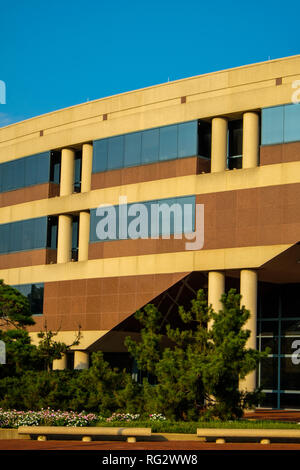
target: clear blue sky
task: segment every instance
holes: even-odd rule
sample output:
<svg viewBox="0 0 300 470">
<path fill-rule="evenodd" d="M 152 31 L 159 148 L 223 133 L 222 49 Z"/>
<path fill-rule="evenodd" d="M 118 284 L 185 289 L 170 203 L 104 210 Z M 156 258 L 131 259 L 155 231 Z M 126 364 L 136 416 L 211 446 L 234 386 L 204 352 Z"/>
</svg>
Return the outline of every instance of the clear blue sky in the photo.
<svg viewBox="0 0 300 470">
<path fill-rule="evenodd" d="M 0 127 L 27 118 L 94 99 L 182 78 L 300 53 L 300 41 L 298 20 L 299 8 L 296 3 L 273 0 L 232 1 L 170 0 L 110 0 L 7 0 L 0 5 L 0 79 L 6 83 L 6 104 L 0 104 Z"/>
</svg>

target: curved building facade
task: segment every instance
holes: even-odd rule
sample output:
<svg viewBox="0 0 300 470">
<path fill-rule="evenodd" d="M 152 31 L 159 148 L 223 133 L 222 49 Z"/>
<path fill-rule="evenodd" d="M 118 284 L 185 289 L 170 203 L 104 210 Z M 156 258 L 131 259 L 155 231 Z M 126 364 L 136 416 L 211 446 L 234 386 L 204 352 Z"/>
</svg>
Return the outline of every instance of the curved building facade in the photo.
<svg viewBox="0 0 300 470">
<path fill-rule="evenodd" d="M 129 361 L 123 343 L 127 334 L 138 336 L 138 328 L 133 318 L 134 312 L 149 302 L 156 303 L 165 317 L 170 318 L 178 305 L 187 303 L 199 287 L 207 289 L 209 302 L 219 310 L 221 294 L 231 287 L 237 288 L 251 314 L 247 327 L 251 330 L 249 346 L 261 349 L 271 346 L 271 353 L 260 365 L 257 373 L 248 376 L 243 386 L 249 390 L 260 384 L 266 393 L 265 406 L 277 408 L 300 408 L 300 366 L 297 352 L 300 346 L 300 107 L 295 98 L 300 77 L 300 55 L 189 78 L 101 99 L 33 118 L 0 129 L 0 278 L 29 297 L 36 324 L 29 328 L 34 341 L 38 332 L 46 328 L 59 331 L 59 338 L 68 343 L 73 341 L 80 327 L 82 335 L 80 343 L 71 353 L 54 363 L 55 368 L 88 368 L 90 352 L 101 349 L 113 364 Z"/>
</svg>

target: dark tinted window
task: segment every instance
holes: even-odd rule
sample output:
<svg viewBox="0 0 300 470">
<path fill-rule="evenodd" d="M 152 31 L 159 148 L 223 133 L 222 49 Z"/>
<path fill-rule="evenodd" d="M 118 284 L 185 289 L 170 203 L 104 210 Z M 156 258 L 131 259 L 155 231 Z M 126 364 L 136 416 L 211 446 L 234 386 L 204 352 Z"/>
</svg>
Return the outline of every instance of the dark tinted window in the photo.
<svg viewBox="0 0 300 470">
<path fill-rule="evenodd" d="M 1 192 L 4 192 L 18 189 L 24 187 L 44 183 L 49 181 L 50 161 L 50 152 L 45 152 L 45 153 L 34 155 L 0 164 L 1 186 Z"/>
<path fill-rule="evenodd" d="M 197 156 L 197 144 L 198 122 L 195 121 L 179 124 L 178 125 L 178 158 L 181 158 L 191 156 Z"/>
<path fill-rule="evenodd" d="M 236 156 L 241 156 L 242 154 L 243 132 L 243 121 L 241 120 L 234 120 L 236 121 L 231 121 L 228 123 L 229 141 L 229 146 L 228 153 L 229 157 Z"/>
<path fill-rule="evenodd" d="M 138 165 L 141 163 L 141 156 L 142 140 L 142 136 L 141 132 L 137 132 L 139 133 L 134 133 L 126 135 L 125 136 L 125 145 L 124 162 L 124 166 L 127 167 Z"/>
<path fill-rule="evenodd" d="M 60 178 L 61 160 L 61 156 L 60 152 L 51 152 L 50 165 L 50 181 L 59 184 L 60 182 Z"/>
<path fill-rule="evenodd" d="M 50 216 L 52 217 L 48 217 L 47 237 L 47 246 L 48 248 L 57 249 L 57 245 L 58 225 L 58 217 L 56 216 Z"/>
<path fill-rule="evenodd" d="M 210 123 L 203 121 L 199 121 L 198 134 L 198 146 L 199 144 L 198 153 L 197 151 L 192 155 L 197 155 L 197 152 L 200 156 L 204 157 L 209 158 L 211 157 L 211 123 Z M 193 137 L 193 143 L 196 139 L 196 137 Z"/>
<path fill-rule="evenodd" d="M 159 129 L 152 129 L 150 130 L 144 131 L 142 134 L 142 160 L 141 158 L 142 163 L 151 163 L 157 161 L 158 161 L 159 151 Z"/>
<path fill-rule="evenodd" d="M 163 160 L 176 159 L 178 154 L 178 144 L 177 140 L 178 132 L 178 125 L 171 125 L 173 126 L 168 126 L 160 128 L 159 151 L 159 160 Z"/>
<path fill-rule="evenodd" d="M 44 287 L 44 283 L 38 283 L 34 284 L 30 284 L 18 285 L 12 286 L 28 299 L 32 315 L 42 314 L 43 312 Z"/>
<path fill-rule="evenodd" d="M 124 156 L 124 136 L 116 136 L 118 137 L 113 137 L 109 139 L 108 140 L 108 166 L 107 164 L 108 169 L 117 169 L 122 167 L 123 166 Z"/>
<path fill-rule="evenodd" d="M 156 162 L 160 160 L 168 160 L 198 155 L 198 121 L 190 122 L 178 124 L 142 131 L 94 141 L 93 158 L 93 173 L 105 171 L 111 169 L 123 168 Z M 210 151 L 211 127 L 210 123 L 203 122 L 201 125 L 200 147 L 203 156 L 210 157 Z"/>
<path fill-rule="evenodd" d="M 93 146 L 93 173 L 106 171 L 107 169 L 108 147 L 108 139 L 100 139 L 102 140 L 98 140 L 94 141 Z"/>
<path fill-rule="evenodd" d="M 0 253 L 7 253 L 42 248 L 46 248 L 47 242 L 47 217 L 41 217 L 43 218 L 30 219 L 7 224 L 0 225 Z"/>
</svg>

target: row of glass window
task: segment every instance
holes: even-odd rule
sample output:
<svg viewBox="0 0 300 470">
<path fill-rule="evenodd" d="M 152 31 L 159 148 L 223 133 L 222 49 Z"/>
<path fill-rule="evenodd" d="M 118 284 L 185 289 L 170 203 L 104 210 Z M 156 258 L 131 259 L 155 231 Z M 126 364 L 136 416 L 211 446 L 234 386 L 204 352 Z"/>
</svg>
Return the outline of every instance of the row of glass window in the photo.
<svg viewBox="0 0 300 470">
<path fill-rule="evenodd" d="M 51 151 L 38 154 L 7 162 L 0 164 L 0 192 L 5 192 L 48 182 L 60 183 L 61 159 L 61 152 L 55 151 Z M 81 150 L 75 153 L 74 178 L 74 191 L 79 193 L 81 182 L 81 169 L 82 163 Z"/>
<path fill-rule="evenodd" d="M 156 128 L 128 134 L 111 137 L 94 141 L 93 146 L 93 173 L 100 172 L 162 161 L 198 155 L 198 120 L 189 122 Z M 200 125 L 203 130 L 203 149 L 205 146 L 205 130 L 209 136 L 207 123 L 202 122 Z M 204 154 L 208 152 L 203 150 Z"/>
<path fill-rule="evenodd" d="M 261 406 L 263 408 L 268 408 L 283 409 L 287 408 L 294 409 L 300 408 L 300 397 L 299 393 L 285 393 L 281 391 L 280 392 L 274 391 L 275 392 L 265 393 L 264 400 Z"/>
<path fill-rule="evenodd" d="M 94 209 L 90 210 L 90 242 L 94 242 L 125 239 L 148 238 L 177 233 L 192 233 L 195 228 L 195 196 L 182 197 L 147 201 L 139 203 L 124 204 Z"/>
<path fill-rule="evenodd" d="M 47 242 L 47 217 L 46 217 L 23 220 L 16 222 L 4 224 L 0 224 L 0 254 L 3 254 L 21 251 L 27 251 L 37 249 L 46 248 Z"/>
<path fill-rule="evenodd" d="M 270 283 L 259 283 L 258 324 L 258 341 L 257 348 L 262 351 L 269 347 L 269 355 L 261 360 L 258 369 L 258 386 L 262 387 L 265 397 L 262 406 L 270 406 L 274 408 L 282 408 L 291 406 L 296 407 L 300 407 L 300 395 L 295 394 L 296 391 L 300 391 L 300 359 L 299 355 L 300 345 L 300 314 L 299 283 L 277 285 Z"/>
<path fill-rule="evenodd" d="M 292 360 L 294 358 L 285 356 L 277 357 L 267 357 L 262 359 L 260 364 L 259 371 L 260 380 L 259 381 L 259 386 L 266 390 L 286 390 L 291 391 L 300 390 L 300 364 Z M 299 407 L 300 405 L 300 395 L 299 397 Z"/>
<path fill-rule="evenodd" d="M 262 118 L 261 141 L 262 145 L 267 145 L 292 142 L 300 140 L 300 104 L 288 104 L 279 106 L 262 109 Z"/>
<path fill-rule="evenodd" d="M 33 284 L 29 284 L 17 285 L 12 286 L 28 299 L 30 307 L 31 313 L 34 315 L 39 315 L 43 314 L 44 287 L 44 283 L 37 283 Z"/>
<path fill-rule="evenodd" d="M 4 192 L 44 183 L 49 182 L 50 170 L 50 157 L 51 151 L 38 154 L 6 162 L 0 164 L 0 192 Z"/>
</svg>

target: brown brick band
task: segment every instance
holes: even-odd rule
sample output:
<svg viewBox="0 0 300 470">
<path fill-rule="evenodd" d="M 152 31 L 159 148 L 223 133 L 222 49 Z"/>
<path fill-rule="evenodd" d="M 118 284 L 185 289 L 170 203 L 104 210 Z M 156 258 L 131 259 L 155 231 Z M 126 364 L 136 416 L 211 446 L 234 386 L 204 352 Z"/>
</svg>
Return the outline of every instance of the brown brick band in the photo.
<svg viewBox="0 0 300 470">
<path fill-rule="evenodd" d="M 300 183 L 266 187 L 197 195 L 196 202 L 204 205 L 204 249 L 215 249 L 295 243 L 300 240 L 300 207 L 299 203 L 300 195 Z M 186 239 L 178 240 L 173 238 L 169 240 L 154 240 L 150 239 L 107 241 L 90 244 L 89 249 L 89 259 L 107 258 L 184 251 Z"/>
<path fill-rule="evenodd" d="M 0 269 L 8 269 L 18 267 L 40 265 L 55 263 L 56 261 L 56 250 L 46 249 L 36 249 L 38 250 L 24 251 L 5 254 L 0 255 Z"/>
<path fill-rule="evenodd" d="M 39 331 L 43 328 L 46 320 L 48 329 L 56 330 L 60 327 L 62 331 L 71 330 L 77 330 L 80 323 L 82 330 L 102 330 L 111 329 L 131 315 L 171 286 L 187 275 L 189 273 L 178 273 L 174 274 L 162 274 L 120 277 L 63 281 L 44 283 L 44 313 L 42 317 L 35 317 L 36 323 L 29 331 Z"/>
<path fill-rule="evenodd" d="M 57 196 L 59 195 L 59 185 L 54 183 L 47 183 L 23 188 L 17 190 L 0 193 L 0 207 L 11 206 L 11 205 L 20 204 L 36 200 L 39 200 Z"/>
<path fill-rule="evenodd" d="M 295 161 L 300 161 L 300 142 L 293 142 L 291 143 L 281 144 L 265 146 L 260 146 L 260 165 L 276 164 L 281 163 L 285 163 Z"/>
<path fill-rule="evenodd" d="M 92 174 L 91 190 L 136 183 L 176 177 L 202 173 L 203 172 L 208 173 L 210 170 L 210 160 L 199 157 L 190 157 L 181 159 L 144 165 Z"/>
</svg>

